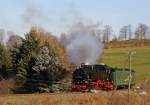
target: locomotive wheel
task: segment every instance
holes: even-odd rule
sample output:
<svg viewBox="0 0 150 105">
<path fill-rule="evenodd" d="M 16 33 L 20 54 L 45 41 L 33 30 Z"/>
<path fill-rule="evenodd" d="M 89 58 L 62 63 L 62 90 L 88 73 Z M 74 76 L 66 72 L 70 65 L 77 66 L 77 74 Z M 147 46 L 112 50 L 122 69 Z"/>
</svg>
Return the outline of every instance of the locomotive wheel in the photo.
<svg viewBox="0 0 150 105">
<path fill-rule="evenodd" d="M 105 82 L 103 86 L 104 90 L 112 90 L 113 88 L 113 84 L 110 82 Z"/>
</svg>

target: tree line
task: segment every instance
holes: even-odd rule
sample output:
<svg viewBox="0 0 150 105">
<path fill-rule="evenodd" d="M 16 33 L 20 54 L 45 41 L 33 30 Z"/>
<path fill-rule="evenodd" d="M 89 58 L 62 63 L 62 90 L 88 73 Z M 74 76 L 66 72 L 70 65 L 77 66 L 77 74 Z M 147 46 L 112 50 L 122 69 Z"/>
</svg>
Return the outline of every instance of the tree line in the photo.
<svg viewBox="0 0 150 105">
<path fill-rule="evenodd" d="M 119 33 L 120 34 L 116 35 L 113 34 L 113 30 L 111 26 L 109 25 L 104 26 L 104 28 L 101 33 L 102 37 L 103 38 L 101 38 L 104 43 L 107 43 L 113 39 L 115 39 L 119 41 L 122 41 L 134 39 L 138 40 L 145 39 L 149 39 L 150 37 L 150 27 L 148 25 L 144 24 L 138 24 L 138 25 L 135 30 L 133 30 L 131 25 L 130 24 L 128 25 L 122 26 L 119 31 Z"/>
<path fill-rule="evenodd" d="M 68 66 L 67 56 L 64 48 L 54 36 L 50 33 L 44 31 L 44 30 L 37 28 L 33 27 L 29 32 L 25 34 L 25 38 L 23 38 L 19 36 L 15 36 L 11 37 L 6 45 L 4 45 L 1 41 L 0 46 L 0 77 L 1 81 L 3 79 L 14 78 L 16 84 L 16 88 L 12 91 L 21 93 L 34 92 L 49 92 L 53 91 L 52 88 L 53 83 L 58 81 L 62 79 L 67 71 L 67 64 Z"/>
</svg>

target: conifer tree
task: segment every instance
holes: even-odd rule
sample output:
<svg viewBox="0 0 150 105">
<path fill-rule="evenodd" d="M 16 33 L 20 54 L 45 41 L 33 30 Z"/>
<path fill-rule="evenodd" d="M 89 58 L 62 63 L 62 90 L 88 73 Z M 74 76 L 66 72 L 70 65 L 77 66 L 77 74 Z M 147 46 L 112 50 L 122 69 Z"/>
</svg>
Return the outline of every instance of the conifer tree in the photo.
<svg viewBox="0 0 150 105">
<path fill-rule="evenodd" d="M 5 46 L 1 44 L 0 45 L 0 75 L 5 78 L 6 77 L 7 77 L 9 71 L 10 71 L 12 66 L 10 54 L 9 50 L 7 50 Z"/>
<path fill-rule="evenodd" d="M 54 49 L 50 49 L 46 46 L 42 46 L 44 47 L 40 48 L 40 51 L 35 63 L 36 64 L 32 67 L 33 73 L 31 77 L 28 82 L 28 84 L 31 86 L 28 86 L 28 89 L 33 91 L 36 90 L 34 91 L 44 92 L 48 92 L 52 91 L 52 86 L 54 81 L 58 81 L 61 78 L 63 78 L 63 73 L 65 73 L 65 69 L 63 69 L 57 58 L 57 56 Z"/>
<path fill-rule="evenodd" d="M 36 32 L 33 30 L 30 31 L 30 32 L 26 34 L 25 39 L 23 39 L 22 44 L 17 48 L 13 48 L 12 53 L 12 57 L 13 61 L 12 59 L 14 69 L 16 69 L 16 80 L 17 84 L 23 84 L 28 80 L 26 79 L 30 76 L 31 72 L 32 65 L 34 65 L 34 61 L 36 58 L 37 53 L 39 49 L 38 50 L 39 46 L 39 39 L 35 36 Z"/>
</svg>

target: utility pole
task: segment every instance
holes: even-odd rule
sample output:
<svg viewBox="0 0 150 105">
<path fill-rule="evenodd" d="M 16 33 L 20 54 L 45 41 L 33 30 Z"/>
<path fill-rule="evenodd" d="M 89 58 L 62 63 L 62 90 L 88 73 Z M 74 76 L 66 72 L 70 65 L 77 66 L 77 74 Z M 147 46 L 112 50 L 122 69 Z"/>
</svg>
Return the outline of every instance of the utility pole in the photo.
<svg viewBox="0 0 150 105">
<path fill-rule="evenodd" d="M 128 90 L 128 99 L 129 105 L 130 105 L 130 90 L 131 92 L 130 88 L 131 90 L 131 86 L 132 74 L 132 63 L 131 65 L 132 57 L 133 55 L 137 53 L 135 52 L 130 52 L 132 51 L 128 52 L 129 64 L 129 71 L 130 69 L 129 77 Z"/>
<path fill-rule="evenodd" d="M 145 81 L 143 82 L 146 83 L 148 81 L 150 76 L 150 72 L 149 72 Z"/>
</svg>

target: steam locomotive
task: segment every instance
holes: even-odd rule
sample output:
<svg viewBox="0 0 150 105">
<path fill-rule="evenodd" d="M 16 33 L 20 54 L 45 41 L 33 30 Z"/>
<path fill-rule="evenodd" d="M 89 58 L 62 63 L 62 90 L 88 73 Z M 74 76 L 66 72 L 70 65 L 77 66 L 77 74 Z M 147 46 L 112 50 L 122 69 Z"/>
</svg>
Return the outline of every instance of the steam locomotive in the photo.
<svg viewBox="0 0 150 105">
<path fill-rule="evenodd" d="M 82 63 L 81 67 L 80 67 L 76 69 L 75 70 L 72 75 L 72 90 L 84 91 L 94 89 L 100 89 L 111 90 L 117 88 L 123 88 L 128 87 L 129 82 L 133 87 L 135 84 L 135 72 L 133 69 L 131 72 L 131 77 L 130 75 L 130 71 L 129 69 L 113 68 L 109 66 L 105 65 L 83 65 Z"/>
</svg>

